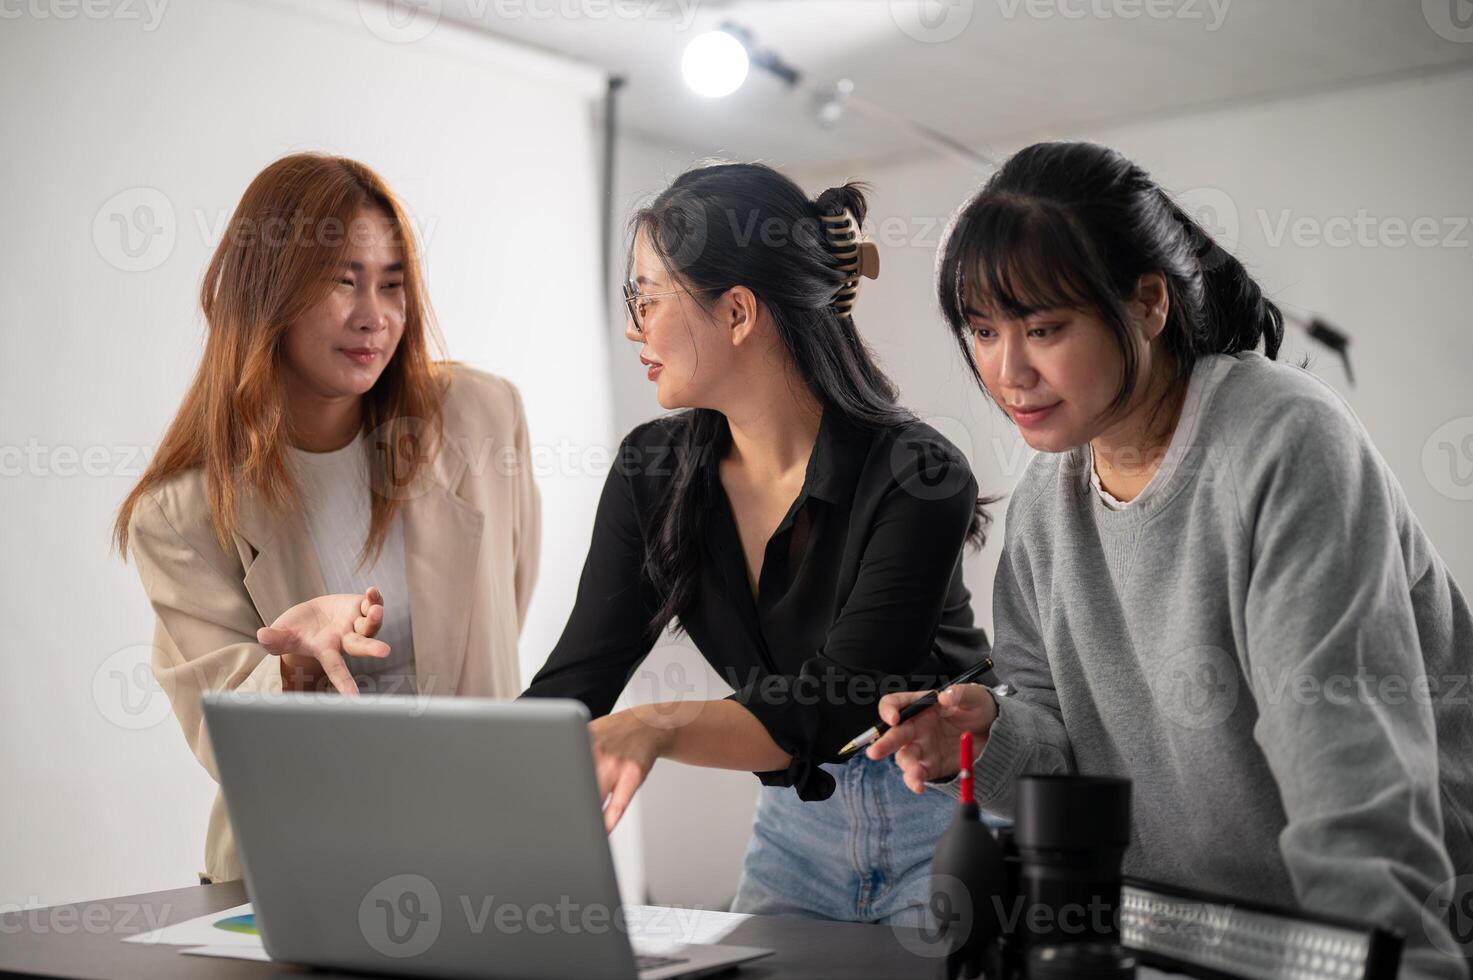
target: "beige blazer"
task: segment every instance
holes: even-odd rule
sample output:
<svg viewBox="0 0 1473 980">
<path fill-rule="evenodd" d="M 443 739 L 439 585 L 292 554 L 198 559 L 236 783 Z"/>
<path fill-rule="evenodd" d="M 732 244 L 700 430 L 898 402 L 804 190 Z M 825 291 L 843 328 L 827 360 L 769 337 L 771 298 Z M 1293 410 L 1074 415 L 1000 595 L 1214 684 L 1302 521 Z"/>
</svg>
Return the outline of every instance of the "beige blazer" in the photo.
<svg viewBox="0 0 1473 980">
<path fill-rule="evenodd" d="M 443 405 L 445 442 L 422 478 L 405 491 L 402 514 L 418 689 L 419 693 L 514 697 L 522 689 L 517 642 L 537 576 L 540 538 L 540 498 L 533 479 L 523 404 L 518 390 L 504 378 L 455 364 Z M 152 665 L 193 752 L 214 780 L 220 779 L 203 725 L 200 694 L 220 688 L 278 695 L 281 691 L 280 661 L 256 642 L 255 632 L 292 606 L 325 592 L 315 552 L 300 514 L 275 522 L 253 492 L 243 496 L 231 549 L 222 548 L 211 526 L 203 472 L 196 470 L 180 474 L 139 501 L 129 525 L 133 558 L 157 618 Z M 206 834 L 205 874 L 217 881 L 242 877 L 223 801 L 217 791 Z"/>
</svg>

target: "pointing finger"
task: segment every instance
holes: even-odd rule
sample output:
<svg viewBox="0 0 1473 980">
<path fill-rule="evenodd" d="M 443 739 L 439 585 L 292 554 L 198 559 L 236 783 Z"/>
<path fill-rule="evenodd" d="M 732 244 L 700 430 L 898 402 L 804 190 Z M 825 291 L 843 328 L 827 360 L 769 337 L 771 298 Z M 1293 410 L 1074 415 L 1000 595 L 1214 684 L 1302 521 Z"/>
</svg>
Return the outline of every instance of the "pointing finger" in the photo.
<svg viewBox="0 0 1473 980">
<path fill-rule="evenodd" d="M 356 697 L 360 694 L 355 680 L 344 662 L 336 652 L 330 651 L 324 651 L 319 660 L 323 667 L 326 674 L 338 692 L 348 697 Z"/>
</svg>

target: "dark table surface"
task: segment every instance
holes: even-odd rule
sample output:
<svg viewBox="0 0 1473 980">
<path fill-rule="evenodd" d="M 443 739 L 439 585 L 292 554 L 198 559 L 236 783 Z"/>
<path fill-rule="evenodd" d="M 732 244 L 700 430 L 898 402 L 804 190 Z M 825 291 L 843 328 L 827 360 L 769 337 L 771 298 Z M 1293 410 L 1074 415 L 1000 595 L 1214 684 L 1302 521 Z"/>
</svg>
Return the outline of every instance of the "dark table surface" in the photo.
<svg viewBox="0 0 1473 980">
<path fill-rule="evenodd" d="M 354 976 L 275 963 L 180 955 L 178 946 L 122 942 L 126 937 L 239 905 L 248 900 L 243 884 L 237 881 L 8 913 L 0 917 L 0 976 L 78 977 L 99 980 L 127 980 L 162 977 L 231 980 L 309 973 L 317 977 Z M 934 949 L 914 931 L 885 926 L 754 915 L 721 939 L 721 943 L 775 949 L 775 955 L 742 967 L 733 980 L 774 980 L 778 978 L 907 978 L 929 978 L 937 975 L 938 960 L 915 950 Z"/>
</svg>

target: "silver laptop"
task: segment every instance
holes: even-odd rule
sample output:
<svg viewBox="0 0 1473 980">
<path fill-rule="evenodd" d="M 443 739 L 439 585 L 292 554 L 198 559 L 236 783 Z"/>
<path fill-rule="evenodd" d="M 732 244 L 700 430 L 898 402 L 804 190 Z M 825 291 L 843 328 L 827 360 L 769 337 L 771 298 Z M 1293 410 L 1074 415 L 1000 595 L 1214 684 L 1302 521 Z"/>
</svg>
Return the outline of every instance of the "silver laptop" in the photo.
<svg viewBox="0 0 1473 980">
<path fill-rule="evenodd" d="M 567 700 L 504 701 L 470 698 L 290 694 L 278 696 L 217 692 L 204 695 L 204 713 L 247 887 L 265 950 L 276 961 L 353 970 L 449 977 L 648 980 L 705 975 L 767 955 L 765 949 L 681 943 L 673 928 L 655 937 L 632 932 L 623 915 L 597 791 L 583 705 Z"/>
</svg>

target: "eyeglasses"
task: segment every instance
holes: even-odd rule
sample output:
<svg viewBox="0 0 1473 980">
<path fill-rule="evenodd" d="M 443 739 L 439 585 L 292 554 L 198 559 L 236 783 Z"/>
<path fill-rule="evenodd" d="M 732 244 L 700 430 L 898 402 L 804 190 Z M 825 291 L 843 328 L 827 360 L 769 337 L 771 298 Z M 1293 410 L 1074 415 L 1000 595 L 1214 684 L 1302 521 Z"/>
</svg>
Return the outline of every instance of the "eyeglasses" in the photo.
<svg viewBox="0 0 1473 980">
<path fill-rule="evenodd" d="M 654 293 L 641 293 L 633 280 L 626 280 L 623 284 L 624 299 L 630 319 L 637 332 L 643 333 L 643 319 L 647 310 L 649 300 L 684 293 L 692 293 L 712 291 L 721 291 L 714 287 L 693 290 L 679 289 Z"/>
</svg>

